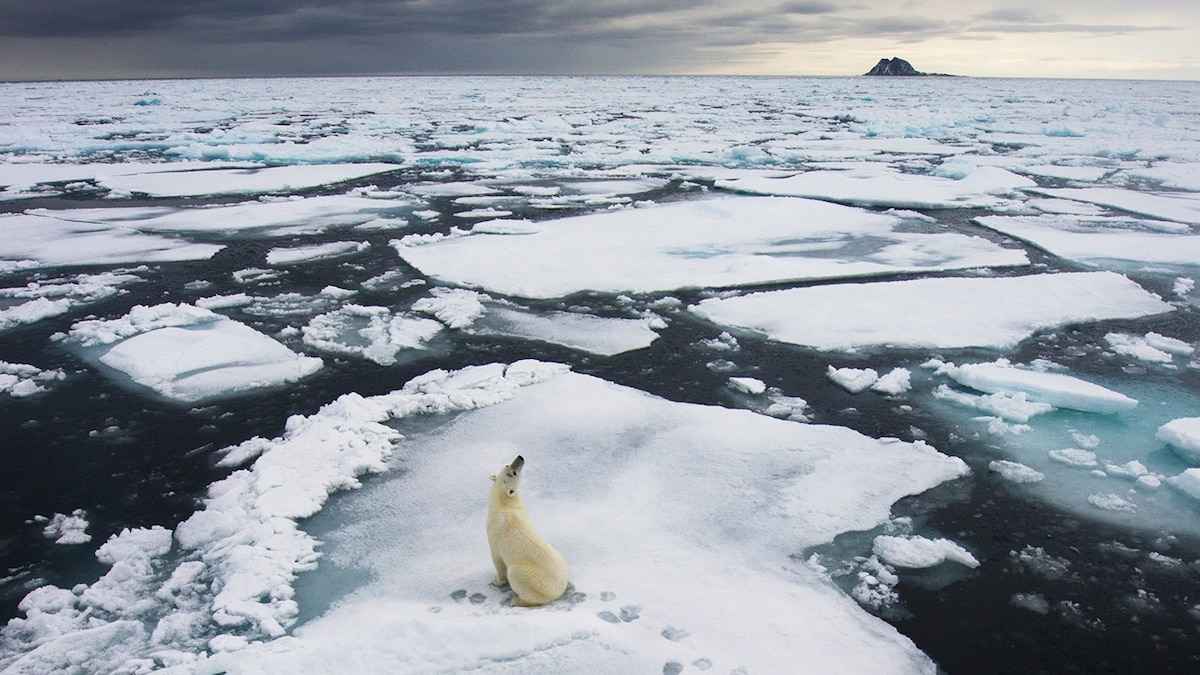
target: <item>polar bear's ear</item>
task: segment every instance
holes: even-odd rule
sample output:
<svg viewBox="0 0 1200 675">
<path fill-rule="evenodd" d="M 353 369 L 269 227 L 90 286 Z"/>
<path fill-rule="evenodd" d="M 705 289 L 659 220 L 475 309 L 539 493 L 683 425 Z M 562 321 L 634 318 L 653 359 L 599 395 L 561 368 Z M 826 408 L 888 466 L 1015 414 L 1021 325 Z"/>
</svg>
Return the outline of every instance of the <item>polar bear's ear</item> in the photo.
<svg viewBox="0 0 1200 675">
<path fill-rule="evenodd" d="M 497 477 L 496 475 L 492 475 L 491 474 L 490 479 L 494 483 Z"/>
</svg>

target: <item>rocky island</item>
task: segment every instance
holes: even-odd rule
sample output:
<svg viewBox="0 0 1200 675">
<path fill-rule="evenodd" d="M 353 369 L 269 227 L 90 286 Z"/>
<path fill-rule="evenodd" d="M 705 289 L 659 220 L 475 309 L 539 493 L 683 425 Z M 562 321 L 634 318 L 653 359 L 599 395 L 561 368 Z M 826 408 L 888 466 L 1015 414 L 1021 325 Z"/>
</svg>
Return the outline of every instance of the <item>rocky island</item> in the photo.
<svg viewBox="0 0 1200 675">
<path fill-rule="evenodd" d="M 918 71 L 907 61 L 897 57 L 891 59 L 883 58 L 864 76 L 945 76 L 945 74 L 937 73 L 926 73 Z"/>
</svg>

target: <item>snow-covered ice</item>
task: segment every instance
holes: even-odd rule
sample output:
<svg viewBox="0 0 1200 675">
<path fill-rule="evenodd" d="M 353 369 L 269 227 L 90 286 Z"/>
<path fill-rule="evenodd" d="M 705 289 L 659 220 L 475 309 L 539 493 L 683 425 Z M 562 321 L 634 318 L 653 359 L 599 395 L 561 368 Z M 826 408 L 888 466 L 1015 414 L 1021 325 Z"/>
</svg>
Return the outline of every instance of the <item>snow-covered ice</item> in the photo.
<svg viewBox="0 0 1200 675">
<path fill-rule="evenodd" d="M 807 199 L 768 197 L 720 197 L 558 219 L 517 235 L 482 233 L 436 239 L 423 245 L 395 245 L 401 257 L 424 273 L 445 282 L 482 288 L 490 292 L 529 298 L 553 298 L 587 290 L 606 292 L 649 292 L 709 286 L 731 286 L 769 282 L 978 267 L 1021 265 L 1028 261 L 1023 251 L 1001 247 L 982 238 L 947 232 L 916 233 L 903 229 L 903 218 Z"/>
<path fill-rule="evenodd" d="M 157 528 L 125 531 L 102 546 L 97 556 L 112 569 L 96 583 L 69 591 L 48 586 L 29 596 L 7 634 L 25 636 L 36 649 L 7 664 L 13 669 L 62 668 L 82 647 L 98 669 L 132 668 L 167 652 L 177 672 L 278 672 L 476 670 L 507 673 L 515 660 L 524 672 L 560 672 L 565 669 L 657 671 L 671 661 L 770 671 L 804 659 L 827 672 L 933 672 L 934 665 L 889 625 L 862 612 L 822 575 L 788 557 L 848 530 L 869 529 L 887 520 L 892 502 L 967 473 L 966 465 L 924 444 L 872 439 L 844 428 L 797 424 L 741 411 L 667 401 L 549 364 L 526 362 L 428 373 L 390 394 L 368 399 L 350 393 L 307 418 L 294 417 L 282 438 L 257 443 L 261 456 L 253 466 L 211 486 L 205 507 L 172 532 Z M 483 530 L 488 472 L 518 450 L 527 458 L 525 493 L 532 517 L 570 561 L 574 591 L 549 609 L 530 611 L 507 606 L 504 593 L 492 588 Z M 340 600 L 333 609 L 282 636 L 298 614 L 291 585 L 299 572 L 316 569 L 315 540 L 295 522 L 318 511 L 333 490 L 360 486 L 358 475 L 403 467 L 342 502 L 351 519 L 317 526 L 331 539 L 325 564 L 369 569 L 372 579 Z M 452 423 L 403 437 L 381 421 L 462 411 Z M 211 654 L 197 665 L 193 649 L 206 643 Z"/>
<path fill-rule="evenodd" d="M 150 307 L 137 305 L 125 317 L 82 321 L 73 325 L 68 340 L 79 347 L 90 359 L 169 399 L 190 403 L 227 395 L 240 394 L 297 380 L 310 375 L 323 365 L 320 359 L 297 354 L 273 339 L 245 325 L 202 308 L 186 305 L 163 304 Z"/>
<path fill-rule="evenodd" d="M 775 340 L 827 350 L 852 350 L 869 347 L 913 347 L 946 348 L 978 347 L 1010 348 L 1037 331 L 1080 322 L 1144 316 L 1171 311 L 1172 307 L 1119 273 L 1095 272 L 984 278 L 935 278 L 890 282 L 815 286 L 705 300 L 691 308 L 697 315 L 719 324 L 760 332 Z M 811 321 L 811 316 L 822 316 L 822 321 Z"/>
<path fill-rule="evenodd" d="M 49 384 L 59 380 L 65 379 L 65 373 L 60 369 L 44 370 L 28 364 L 12 363 L 0 360 L 0 393 L 6 394 L 11 397 L 22 398 L 45 392 Z"/>
<path fill-rule="evenodd" d="M 989 394 L 1003 393 L 1007 394 L 1024 393 L 1030 401 L 1044 403 L 1054 407 L 1065 408 L 1087 412 L 1113 413 L 1131 410 L 1137 406 L 1137 401 L 1126 395 L 1064 373 L 1039 370 L 1014 366 L 1005 360 L 992 363 L 967 364 L 946 369 L 948 375 L 958 383 Z"/>
<path fill-rule="evenodd" d="M 1200 417 L 1177 418 L 1160 426 L 1155 437 L 1159 440 L 1170 445 L 1174 451 L 1180 454 L 1183 459 L 1194 464 L 1200 464 Z"/>
<path fill-rule="evenodd" d="M 222 245 L 191 242 L 173 237 L 139 232 L 131 228 L 106 224 L 81 222 L 48 215 L 0 214 L 0 260 L 0 270 L 4 264 L 25 263 L 29 266 L 46 267 L 159 262 L 208 259 L 222 249 Z"/>
<path fill-rule="evenodd" d="M 980 563 L 975 557 L 958 544 L 943 538 L 933 539 L 917 536 L 909 537 L 882 535 L 875 538 L 873 546 L 874 553 L 891 565 L 907 568 L 927 568 L 937 566 L 949 560 L 975 569 Z"/>
</svg>

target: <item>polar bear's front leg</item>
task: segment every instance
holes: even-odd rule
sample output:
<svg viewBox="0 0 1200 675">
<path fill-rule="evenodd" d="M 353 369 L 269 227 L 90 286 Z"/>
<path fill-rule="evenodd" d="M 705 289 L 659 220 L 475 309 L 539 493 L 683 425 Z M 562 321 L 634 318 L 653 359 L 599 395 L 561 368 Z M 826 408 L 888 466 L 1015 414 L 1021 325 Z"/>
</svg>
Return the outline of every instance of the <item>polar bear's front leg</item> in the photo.
<svg viewBox="0 0 1200 675">
<path fill-rule="evenodd" d="M 509 585 L 507 577 L 507 567 L 502 558 L 497 555 L 493 555 L 493 560 L 497 573 L 496 577 L 492 580 L 491 584 L 499 588 L 503 588 Z"/>
</svg>

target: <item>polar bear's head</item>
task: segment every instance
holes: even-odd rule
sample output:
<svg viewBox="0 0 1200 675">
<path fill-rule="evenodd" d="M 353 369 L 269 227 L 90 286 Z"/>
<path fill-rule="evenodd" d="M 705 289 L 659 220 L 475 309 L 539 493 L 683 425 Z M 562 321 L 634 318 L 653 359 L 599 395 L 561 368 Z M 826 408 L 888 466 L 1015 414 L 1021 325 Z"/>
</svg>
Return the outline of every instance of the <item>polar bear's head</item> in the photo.
<svg viewBox="0 0 1200 675">
<path fill-rule="evenodd" d="M 522 456 L 518 455 L 512 462 L 504 467 L 499 474 L 490 477 L 504 493 L 511 497 L 516 495 L 519 487 L 524 460 Z"/>
</svg>

